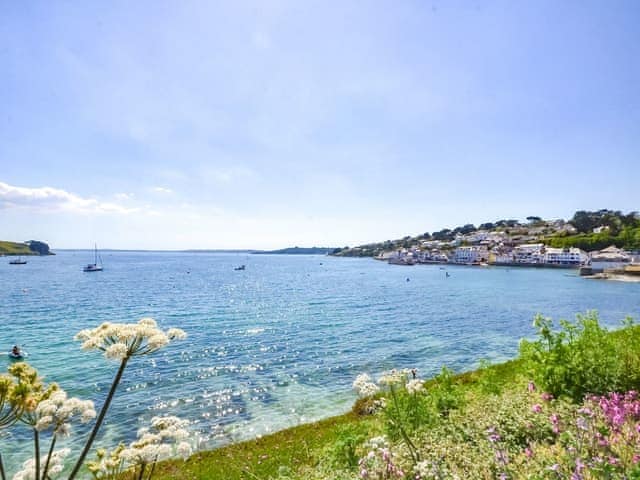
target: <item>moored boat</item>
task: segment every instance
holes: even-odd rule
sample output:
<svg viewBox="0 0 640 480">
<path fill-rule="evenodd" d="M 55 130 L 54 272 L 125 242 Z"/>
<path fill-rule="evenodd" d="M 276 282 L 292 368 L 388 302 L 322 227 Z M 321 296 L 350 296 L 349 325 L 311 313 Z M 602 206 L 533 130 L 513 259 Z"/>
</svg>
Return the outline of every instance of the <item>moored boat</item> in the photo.
<svg viewBox="0 0 640 480">
<path fill-rule="evenodd" d="M 100 258 L 100 264 L 98 264 L 97 244 L 96 243 L 94 250 L 94 263 L 87 264 L 83 269 L 84 272 L 94 272 L 101 271 L 103 270 L 102 261 Z"/>
</svg>

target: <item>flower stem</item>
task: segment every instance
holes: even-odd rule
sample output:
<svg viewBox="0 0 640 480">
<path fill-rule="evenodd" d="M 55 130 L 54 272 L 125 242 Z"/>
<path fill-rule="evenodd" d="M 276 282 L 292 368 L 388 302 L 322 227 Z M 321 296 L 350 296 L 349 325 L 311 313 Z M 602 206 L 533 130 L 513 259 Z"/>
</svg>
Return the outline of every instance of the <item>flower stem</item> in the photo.
<svg viewBox="0 0 640 480">
<path fill-rule="evenodd" d="M 419 455 L 417 449 L 413 443 L 410 439 L 403 426 L 402 422 L 402 418 L 395 389 L 391 385 L 390 391 L 392 398 L 397 414 L 397 421 L 398 429 L 409 450 L 414 466 L 419 460 Z"/>
<path fill-rule="evenodd" d="M 2 456 L 0 453 L 0 479 L 2 480 L 6 480 L 6 478 L 3 464 L 2 460 Z"/>
<path fill-rule="evenodd" d="M 51 443 L 47 457 L 43 471 L 42 475 L 42 479 L 45 480 L 47 479 L 47 475 L 51 458 L 55 445 L 57 437 L 54 433 Z"/>
<path fill-rule="evenodd" d="M 34 428 L 34 436 L 35 458 L 35 476 L 36 480 L 40 479 L 40 453 L 39 438 L 39 434 L 38 430 Z"/>
<path fill-rule="evenodd" d="M 73 480 L 78 473 L 89 451 L 106 414 L 127 364 L 130 357 L 123 358 L 117 373 L 112 383 L 110 390 L 98 416 L 96 422 L 79 458 L 76 463 L 68 479 L 69 480 Z"/>
<path fill-rule="evenodd" d="M 140 472 L 138 478 L 138 480 L 142 480 L 143 476 L 146 466 L 145 462 L 144 464 L 143 462 L 140 467 Z"/>
</svg>

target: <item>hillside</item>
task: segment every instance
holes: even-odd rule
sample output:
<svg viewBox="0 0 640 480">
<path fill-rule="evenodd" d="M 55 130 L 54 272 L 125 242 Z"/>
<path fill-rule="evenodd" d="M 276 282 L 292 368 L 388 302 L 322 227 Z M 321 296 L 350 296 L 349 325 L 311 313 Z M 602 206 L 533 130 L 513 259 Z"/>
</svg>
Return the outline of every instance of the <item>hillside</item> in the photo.
<svg viewBox="0 0 640 480">
<path fill-rule="evenodd" d="M 35 255 L 53 255 L 46 243 L 32 240 L 24 243 L 5 241 L 0 241 L 0 255 L 20 255 L 24 256 Z"/>
<path fill-rule="evenodd" d="M 378 242 L 352 247 L 345 247 L 334 252 L 336 256 L 351 256 L 374 257 L 402 249 L 415 249 L 420 250 L 437 248 L 445 251 L 452 250 L 461 245 L 473 245 L 483 242 L 490 245 L 492 239 L 501 244 L 512 246 L 531 243 L 542 243 L 551 247 L 576 247 L 588 251 L 598 250 L 613 245 L 628 250 L 640 250 L 640 215 L 636 212 L 623 213 L 619 211 L 602 209 L 597 211 L 577 211 L 570 220 L 559 219 L 553 220 L 545 220 L 537 216 L 528 216 L 525 221 L 513 219 L 483 223 L 476 227 L 473 223 L 415 236 L 406 236 L 400 239 Z"/>
<path fill-rule="evenodd" d="M 337 248 L 319 247 L 299 247 L 295 246 L 297 247 L 293 247 L 276 250 L 268 251 L 253 251 L 252 254 L 306 254 L 321 255 L 325 255 L 335 251 Z"/>
</svg>

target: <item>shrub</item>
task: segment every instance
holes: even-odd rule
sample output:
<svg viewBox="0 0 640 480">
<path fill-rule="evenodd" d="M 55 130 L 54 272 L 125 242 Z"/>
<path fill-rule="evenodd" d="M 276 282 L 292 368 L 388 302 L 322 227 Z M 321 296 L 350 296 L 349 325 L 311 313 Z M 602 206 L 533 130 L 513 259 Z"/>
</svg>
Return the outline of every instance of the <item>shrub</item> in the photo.
<svg viewBox="0 0 640 480">
<path fill-rule="evenodd" d="M 624 320 L 625 330 L 612 334 L 599 324 L 597 313 L 592 311 L 583 315 L 578 314 L 575 322 L 560 320 L 560 331 L 554 331 L 553 320 L 539 315 L 535 317 L 534 325 L 538 333 L 538 340 L 531 342 L 523 340 L 520 346 L 520 356 L 526 363 L 530 373 L 538 385 L 555 396 L 566 395 L 575 402 L 580 402 L 586 394 L 602 394 L 609 391 L 625 391 L 640 387 L 640 331 L 630 319 Z"/>
</svg>

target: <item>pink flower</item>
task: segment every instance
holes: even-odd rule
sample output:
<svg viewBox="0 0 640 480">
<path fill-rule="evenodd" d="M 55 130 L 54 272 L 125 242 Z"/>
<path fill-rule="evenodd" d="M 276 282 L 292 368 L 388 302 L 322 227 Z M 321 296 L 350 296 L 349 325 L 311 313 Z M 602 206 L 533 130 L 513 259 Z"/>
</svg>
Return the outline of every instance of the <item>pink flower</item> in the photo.
<svg viewBox="0 0 640 480">
<path fill-rule="evenodd" d="M 553 400 L 553 395 L 547 392 L 543 392 L 541 395 L 541 398 L 542 400 L 547 402 Z"/>
<path fill-rule="evenodd" d="M 528 392 L 531 393 L 535 392 L 536 388 L 534 382 L 530 381 L 528 384 Z"/>
<path fill-rule="evenodd" d="M 536 404 L 532 406 L 531 410 L 535 413 L 540 413 L 542 412 L 542 408 L 540 404 Z"/>
</svg>

